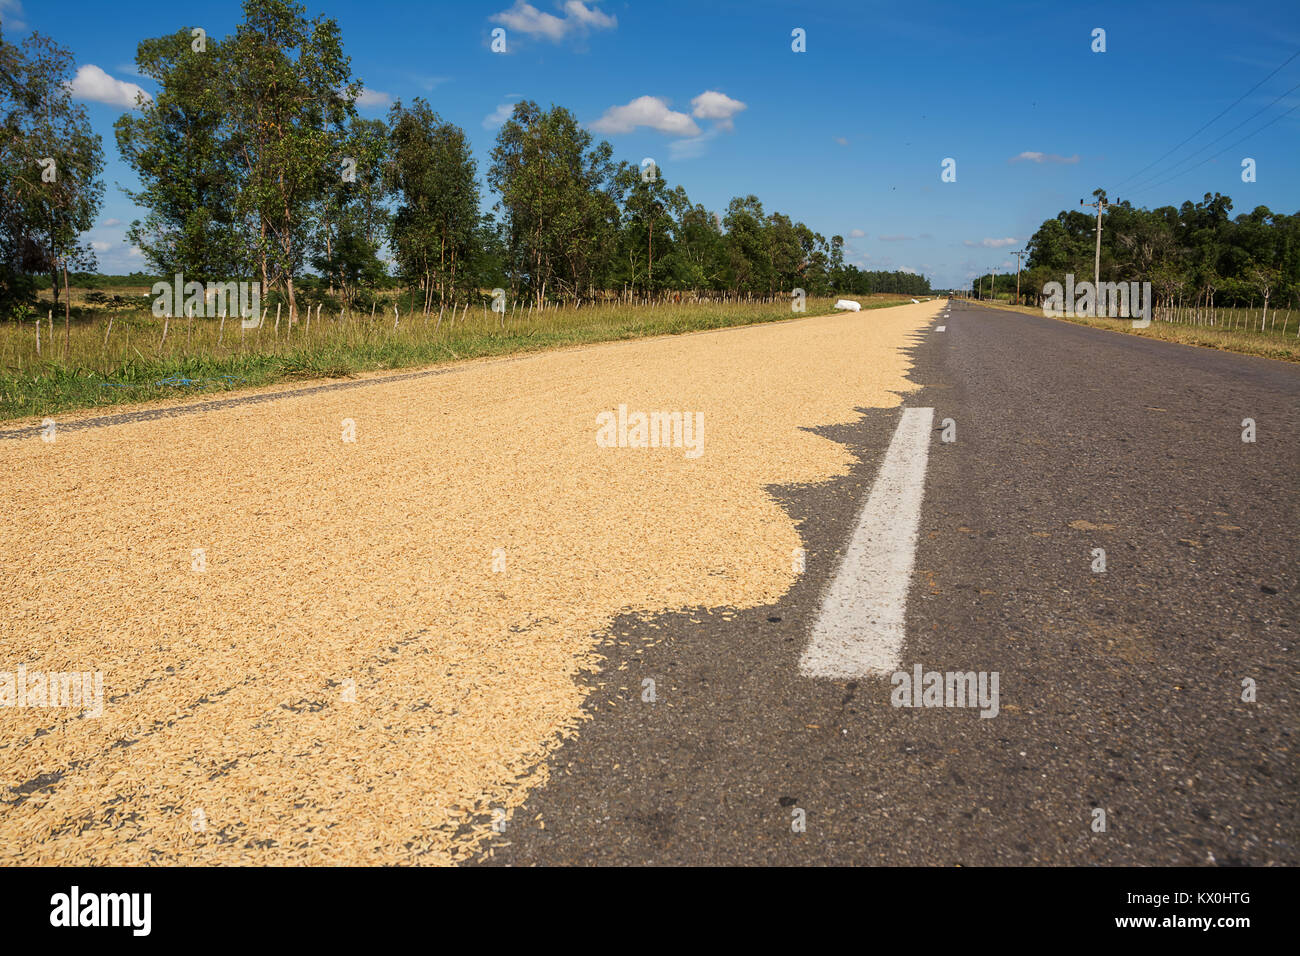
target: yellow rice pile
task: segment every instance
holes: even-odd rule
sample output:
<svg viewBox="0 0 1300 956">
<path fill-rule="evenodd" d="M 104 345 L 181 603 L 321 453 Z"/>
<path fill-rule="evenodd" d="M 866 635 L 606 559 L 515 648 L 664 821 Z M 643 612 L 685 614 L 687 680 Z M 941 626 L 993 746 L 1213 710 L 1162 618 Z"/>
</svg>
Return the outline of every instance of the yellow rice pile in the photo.
<svg viewBox="0 0 1300 956">
<path fill-rule="evenodd" d="M 909 387 L 904 348 L 939 309 L 932 303 L 741 329 L 613 344 L 465 365 L 450 374 L 144 422 L 0 442 L 0 467 L 8 491 L 0 505 L 0 671 L 103 671 L 104 716 L 80 719 L 69 709 L 0 706 L 0 862 L 48 864 L 445 863 L 463 859 L 490 835 L 492 808 L 515 808 L 546 775 L 545 757 L 584 721 L 582 670 L 599 668 L 599 634 L 623 608 L 649 613 L 695 605 L 745 607 L 774 601 L 789 587 L 799 535 L 763 487 L 842 475 L 851 463 L 845 448 L 801 429 L 856 419 L 855 407 L 892 407 Z M 703 412 L 704 453 L 692 461 L 679 449 L 599 448 L 595 417 L 622 404 L 633 410 Z M 355 422 L 355 443 L 341 441 L 344 418 Z M 10 788 L 60 772 L 48 787 Z"/>
</svg>

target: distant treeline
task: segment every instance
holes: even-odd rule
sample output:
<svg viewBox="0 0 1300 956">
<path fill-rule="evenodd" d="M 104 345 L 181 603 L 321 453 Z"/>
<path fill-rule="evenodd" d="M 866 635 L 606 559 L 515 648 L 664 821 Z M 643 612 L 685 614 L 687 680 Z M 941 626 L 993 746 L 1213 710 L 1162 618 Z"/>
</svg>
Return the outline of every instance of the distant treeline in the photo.
<svg viewBox="0 0 1300 956">
<path fill-rule="evenodd" d="M 133 287 L 150 287 L 158 279 L 152 275 L 141 272 L 136 272 L 126 275 L 106 275 L 95 272 L 69 271 L 69 286 L 85 289 L 115 289 Z M 55 284 L 51 275 L 33 276 L 34 287 L 47 291 Z"/>
<path fill-rule="evenodd" d="M 128 274 L 109 274 L 70 270 L 68 274 L 68 283 L 72 288 L 92 290 L 97 289 L 151 288 L 158 281 L 174 282 L 174 274 L 166 275 L 136 271 Z M 50 290 L 55 284 L 50 275 L 39 275 L 31 278 L 35 288 L 41 290 Z M 301 285 L 316 291 L 329 280 L 317 276 L 308 276 L 302 280 Z M 376 286 L 380 289 L 400 288 L 400 278 L 388 276 L 381 279 Z M 58 286 L 62 287 L 62 275 L 58 279 Z"/>
<path fill-rule="evenodd" d="M 136 69 L 157 83 L 157 95 L 115 122 L 116 147 L 141 184 L 127 194 L 149 214 L 126 231 L 152 273 L 198 281 L 261 280 L 265 290 L 279 289 L 293 312 L 304 276 L 321 275 L 346 306 L 393 274 L 427 307 L 496 286 L 538 300 L 589 297 L 604 292 L 656 297 L 670 291 L 769 297 L 801 288 L 809 295 L 930 292 L 926 278 L 905 272 L 865 272 L 845 263 L 842 237 L 826 238 L 783 213 L 766 211 L 756 195 L 734 198 L 720 215 L 696 204 L 652 162 L 615 162 L 610 144 L 596 141 L 566 108 L 520 101 L 498 132 L 485 179 L 499 200 L 483 215 L 477 167 L 464 130 L 444 120 L 422 99 L 392 105 L 386 120 L 360 118 L 355 107 L 363 85 L 352 75 L 336 20 L 308 16 L 293 0 L 245 0 L 242 23 L 226 38 L 197 36 L 188 28 L 138 44 Z M 101 209 L 103 155 L 101 141 L 67 91 L 73 56 L 43 37 L 33 36 L 17 47 L 0 42 L 0 111 L 8 121 L 0 130 L 0 311 L 31 298 L 34 274 L 48 275 L 57 295 L 60 273 L 94 271 L 94 250 L 79 241 Z M 42 182 L 38 159 L 52 155 L 60 175 L 55 183 Z"/>
<path fill-rule="evenodd" d="M 1208 308 L 1293 303 L 1300 292 L 1300 213 L 1275 213 L 1263 205 L 1246 214 L 1231 217 L 1232 199 L 1218 193 L 1206 194 L 1200 202 L 1185 201 L 1180 207 L 1136 208 L 1125 200 L 1110 204 L 1103 215 L 1100 272 L 1101 282 L 1150 281 L 1158 306 L 1167 307 L 1182 304 Z M 1092 281 L 1096 243 L 1096 214 L 1088 210 L 1066 210 L 1043 223 L 1026 245 L 1029 253 L 1020 276 L 1021 297 L 1029 303 L 1040 300 L 1044 284 L 1072 272 L 1078 281 Z M 1015 292 L 1015 273 L 996 276 L 996 290 L 1000 294 Z M 991 287 L 989 274 L 972 281 L 971 289 Z M 1093 195 L 1105 197 L 1100 189 Z"/>
</svg>

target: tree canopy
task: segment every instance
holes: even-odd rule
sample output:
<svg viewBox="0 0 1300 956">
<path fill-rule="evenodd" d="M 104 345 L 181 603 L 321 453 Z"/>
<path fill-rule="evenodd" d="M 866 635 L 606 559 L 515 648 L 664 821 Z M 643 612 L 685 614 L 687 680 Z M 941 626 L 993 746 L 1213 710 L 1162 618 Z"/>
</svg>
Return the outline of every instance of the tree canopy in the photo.
<svg viewBox="0 0 1300 956">
<path fill-rule="evenodd" d="M 565 107 L 521 101 L 497 133 L 483 183 L 466 133 L 421 98 L 393 104 L 386 119 L 362 119 L 355 109 L 363 84 L 353 76 L 336 20 L 308 14 L 296 0 L 243 0 L 243 18 L 228 37 L 211 37 L 189 27 L 139 42 L 135 65 L 159 89 L 115 122 L 116 147 L 140 184 L 123 192 L 147 213 L 125 232 L 153 272 L 203 283 L 241 279 L 279 290 L 295 315 L 295 282 L 314 275 L 347 307 L 394 275 L 427 309 L 499 287 L 540 302 L 615 294 L 643 297 L 683 294 L 773 297 L 801 289 L 808 295 L 928 294 L 929 281 L 908 271 L 866 272 L 845 263 L 842 237 L 824 237 L 787 213 L 767 209 L 755 195 L 737 196 L 719 213 L 697 203 L 654 162 L 622 162 Z M 94 264 L 76 239 L 92 225 L 102 194 L 102 146 L 68 91 L 71 54 L 34 35 L 20 49 L 1 42 L 0 227 L 6 241 L 0 272 L 0 308 L 32 299 L 35 274 L 51 275 L 60 264 L 87 271 Z M 61 175 L 54 189 L 41 182 L 37 160 L 53 156 Z"/>
<path fill-rule="evenodd" d="M 1205 194 L 1200 202 L 1185 201 L 1180 207 L 1138 208 L 1125 201 L 1111 202 L 1102 218 L 1101 271 L 1102 281 L 1149 281 L 1161 303 L 1201 300 L 1219 306 L 1239 306 L 1266 299 L 1292 302 L 1300 288 L 1300 213 L 1286 215 L 1261 206 L 1232 218 L 1233 200 L 1216 192 Z M 1034 290 L 1069 273 L 1091 281 L 1095 251 L 1096 214 L 1067 209 L 1042 224 L 1027 244 L 1029 253 L 1021 287 Z"/>
</svg>

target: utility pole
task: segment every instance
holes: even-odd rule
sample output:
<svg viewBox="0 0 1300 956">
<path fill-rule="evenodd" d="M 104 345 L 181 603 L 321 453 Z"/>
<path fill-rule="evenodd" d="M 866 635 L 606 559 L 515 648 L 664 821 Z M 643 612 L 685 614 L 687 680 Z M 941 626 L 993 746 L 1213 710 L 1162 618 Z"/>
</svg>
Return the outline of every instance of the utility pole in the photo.
<svg viewBox="0 0 1300 956">
<path fill-rule="evenodd" d="M 1081 206 L 1095 207 L 1097 211 L 1096 236 L 1096 248 L 1094 266 L 1094 293 L 1095 299 L 1094 316 L 1099 313 L 1099 298 L 1100 294 L 1099 279 L 1100 246 L 1101 236 L 1101 218 L 1104 210 L 1108 207 L 1109 201 L 1102 195 L 1095 203 L 1087 203 L 1081 198 L 1080 202 Z"/>
<path fill-rule="evenodd" d="M 996 266 L 990 268 L 990 299 L 996 299 L 996 289 L 995 284 L 996 270 Z"/>
<path fill-rule="evenodd" d="M 1016 257 L 1017 261 L 1016 292 L 1016 304 L 1020 305 L 1020 283 L 1019 279 L 1021 262 L 1021 257 L 1027 254 L 1027 250 L 1010 253 Z"/>
</svg>

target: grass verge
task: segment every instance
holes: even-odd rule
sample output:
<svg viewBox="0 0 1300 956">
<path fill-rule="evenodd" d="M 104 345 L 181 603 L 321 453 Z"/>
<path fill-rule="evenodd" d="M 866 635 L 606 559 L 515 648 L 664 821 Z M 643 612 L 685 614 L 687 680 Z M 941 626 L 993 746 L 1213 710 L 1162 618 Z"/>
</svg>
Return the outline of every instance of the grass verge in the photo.
<svg viewBox="0 0 1300 956">
<path fill-rule="evenodd" d="M 1130 320 L 1071 316 L 1045 316 L 1061 321 L 1164 341 L 1300 363 L 1300 339 L 1277 332 L 1234 331 L 1199 325 L 1154 321 L 1147 328 L 1134 328 Z M 1041 308 L 984 300 L 973 304 L 1031 315 L 1044 316 Z"/>
<path fill-rule="evenodd" d="M 215 319 L 171 319 L 163 342 L 163 320 L 141 311 L 127 314 L 102 315 L 74 320 L 69 337 L 57 318 L 51 339 L 49 324 L 42 323 L 42 356 L 35 354 L 35 322 L 0 324 L 0 420 L 46 416 L 69 410 L 133 404 L 237 390 L 297 380 L 349 377 L 362 372 L 429 367 L 454 361 L 661 335 L 669 335 L 786 320 L 795 317 L 785 303 L 707 303 L 684 305 L 614 305 L 596 308 L 547 310 L 528 320 L 522 310 L 503 317 L 473 309 L 458 321 L 405 317 L 394 328 L 393 317 L 330 318 L 282 326 L 273 335 L 269 322 L 255 333 L 244 333 L 233 319 L 221 328 Z M 874 296 L 860 299 L 865 310 L 910 302 L 907 296 Z M 833 312 L 833 299 L 809 299 L 805 317 Z"/>
</svg>

